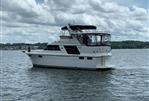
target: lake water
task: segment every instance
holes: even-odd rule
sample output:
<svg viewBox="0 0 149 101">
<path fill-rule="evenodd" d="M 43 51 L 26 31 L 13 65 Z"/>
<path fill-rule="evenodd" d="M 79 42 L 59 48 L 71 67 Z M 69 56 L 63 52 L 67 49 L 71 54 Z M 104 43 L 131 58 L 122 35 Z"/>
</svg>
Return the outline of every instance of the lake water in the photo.
<svg viewBox="0 0 149 101">
<path fill-rule="evenodd" d="M 32 68 L 31 62 L 30 62 L 28 57 L 24 53 L 17 51 L 1 51 L 0 66 L 0 100 L 3 101 L 149 101 L 149 49 L 125 49 L 121 50 L 112 50 L 112 54 L 111 65 L 116 69 L 107 71 L 100 71 L 78 70 L 57 69 L 39 68 Z"/>
</svg>

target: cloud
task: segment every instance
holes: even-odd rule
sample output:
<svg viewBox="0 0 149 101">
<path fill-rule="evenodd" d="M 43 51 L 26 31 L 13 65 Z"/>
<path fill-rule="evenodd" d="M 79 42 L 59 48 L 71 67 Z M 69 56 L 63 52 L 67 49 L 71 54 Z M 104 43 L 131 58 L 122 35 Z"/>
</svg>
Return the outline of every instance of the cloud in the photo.
<svg viewBox="0 0 149 101">
<path fill-rule="evenodd" d="M 1 28 L 1 38 L 0 42 L 52 42 L 58 39 L 60 27 L 65 25 L 69 23 L 84 24 L 91 24 L 96 25 L 99 29 L 100 30 L 106 30 L 111 32 L 112 34 L 112 40 L 138 40 L 149 41 L 149 9 L 145 8 L 145 5 L 143 9 L 141 5 L 139 8 L 138 1 L 139 0 L 134 0 L 137 2 L 126 0 L 127 1 L 117 0 L 86 0 L 84 3 L 84 0 L 72 0 L 74 1 L 68 0 L 22 0 L 0 0 L 0 4 L 1 10 L 0 8 Z M 131 7 L 128 3 L 129 2 L 133 3 Z"/>
</svg>

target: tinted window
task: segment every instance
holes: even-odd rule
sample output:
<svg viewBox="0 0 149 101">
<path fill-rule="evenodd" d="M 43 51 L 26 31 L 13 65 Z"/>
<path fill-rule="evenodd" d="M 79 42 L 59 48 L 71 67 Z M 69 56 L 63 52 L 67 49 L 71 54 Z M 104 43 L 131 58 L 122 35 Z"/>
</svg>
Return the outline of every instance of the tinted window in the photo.
<svg viewBox="0 0 149 101">
<path fill-rule="evenodd" d="M 64 46 L 68 54 L 80 54 L 80 53 L 77 47 L 75 46 Z"/>
</svg>

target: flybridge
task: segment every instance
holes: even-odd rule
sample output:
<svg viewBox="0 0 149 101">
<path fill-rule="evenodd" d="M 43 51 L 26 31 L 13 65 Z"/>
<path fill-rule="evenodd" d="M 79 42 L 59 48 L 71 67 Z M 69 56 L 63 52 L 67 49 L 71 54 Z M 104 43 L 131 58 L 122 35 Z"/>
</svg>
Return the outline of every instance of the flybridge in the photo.
<svg viewBox="0 0 149 101">
<path fill-rule="evenodd" d="M 96 26 L 90 25 L 69 25 L 65 26 L 61 28 L 62 32 L 62 35 L 59 37 L 64 40 L 65 38 L 65 41 L 69 39 L 73 39 L 71 40 L 79 42 L 81 45 L 92 46 L 102 46 L 100 45 L 104 46 L 102 45 L 106 46 L 110 46 L 110 42 L 111 36 L 108 32 L 102 31 L 98 31 L 96 30 Z"/>
</svg>

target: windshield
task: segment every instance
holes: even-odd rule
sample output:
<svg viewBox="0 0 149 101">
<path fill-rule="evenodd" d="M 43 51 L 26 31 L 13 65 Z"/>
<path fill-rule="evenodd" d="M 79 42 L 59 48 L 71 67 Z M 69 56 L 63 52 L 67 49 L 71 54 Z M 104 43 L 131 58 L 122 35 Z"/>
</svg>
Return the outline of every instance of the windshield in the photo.
<svg viewBox="0 0 149 101">
<path fill-rule="evenodd" d="M 110 45 L 111 36 L 108 34 L 104 35 L 88 35 L 87 45 L 92 45 L 90 46 L 94 45 L 92 46 L 98 45 L 96 46 L 101 45 Z"/>
</svg>

